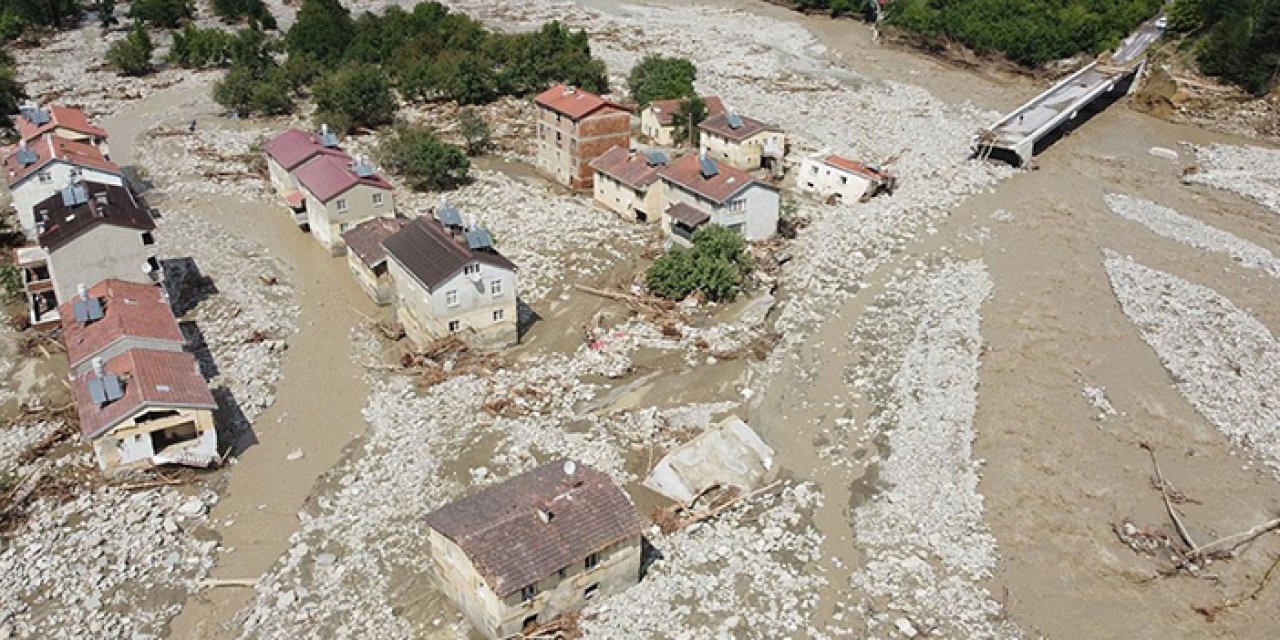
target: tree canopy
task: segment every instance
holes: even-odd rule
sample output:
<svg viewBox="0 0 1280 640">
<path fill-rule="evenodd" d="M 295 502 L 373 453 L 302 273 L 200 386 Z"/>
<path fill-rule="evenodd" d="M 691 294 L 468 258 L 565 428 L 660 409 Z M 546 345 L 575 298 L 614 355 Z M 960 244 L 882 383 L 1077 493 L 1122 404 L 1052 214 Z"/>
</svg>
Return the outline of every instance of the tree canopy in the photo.
<svg viewBox="0 0 1280 640">
<path fill-rule="evenodd" d="M 134 19 L 152 26 L 174 28 L 194 15 L 195 7 L 193 0 L 134 0 L 130 5 L 129 15 Z"/>
<path fill-rule="evenodd" d="M 643 108 L 654 100 L 684 98 L 696 95 L 694 84 L 697 72 L 694 64 L 689 60 L 677 57 L 666 57 L 655 55 L 648 55 L 632 68 L 628 78 L 629 91 L 639 107 Z"/>
<path fill-rule="evenodd" d="M 0 0 L 0 41 L 8 41 L 22 34 L 28 26 L 58 28 L 72 23 L 81 14 L 82 8 L 78 0 Z"/>
<path fill-rule="evenodd" d="M 407 178 L 411 187 L 417 190 L 436 190 L 452 188 L 466 181 L 470 163 L 463 149 L 444 143 L 429 130 L 419 127 L 399 126 L 391 137 L 384 142 L 381 149 L 383 162 L 393 170 Z"/>
<path fill-rule="evenodd" d="M 745 251 L 745 240 L 737 233 L 719 225 L 707 224 L 697 230 L 692 237 L 692 248 L 687 250 L 672 250 L 656 259 L 646 273 L 646 285 L 652 294 L 668 299 L 681 300 L 696 292 L 711 301 L 732 300 L 740 290 L 746 276 L 752 269 L 750 257 Z"/>
<path fill-rule="evenodd" d="M 1237 85 L 1254 94 L 1262 94 L 1275 87 L 1280 77 L 1280 0 L 1239 0 L 1232 2 L 1221 0 L 1176 0 L 1169 11 L 1169 30 L 1189 35 L 1195 44 L 1196 59 L 1201 71 Z"/>
<path fill-rule="evenodd" d="M 150 73 L 155 69 L 152 62 L 153 44 L 146 29 L 140 22 L 135 24 L 130 33 L 123 39 L 117 41 L 110 46 L 106 53 L 106 59 L 108 63 L 123 75 L 132 76 L 142 76 Z"/>
<path fill-rule="evenodd" d="M 316 118 L 340 130 L 349 131 L 358 127 L 372 127 L 392 123 L 397 106 L 397 102 L 386 74 L 381 68 L 366 63 L 351 63 L 321 78 L 313 88 L 313 96 L 317 109 Z"/>
<path fill-rule="evenodd" d="M 12 114 L 17 112 L 20 106 L 27 96 L 21 83 L 17 80 L 12 60 L 6 52 L 0 50 L 0 114 Z M 0 120 L 0 137 L 7 137 L 14 132 L 12 119 L 3 116 Z"/>
</svg>

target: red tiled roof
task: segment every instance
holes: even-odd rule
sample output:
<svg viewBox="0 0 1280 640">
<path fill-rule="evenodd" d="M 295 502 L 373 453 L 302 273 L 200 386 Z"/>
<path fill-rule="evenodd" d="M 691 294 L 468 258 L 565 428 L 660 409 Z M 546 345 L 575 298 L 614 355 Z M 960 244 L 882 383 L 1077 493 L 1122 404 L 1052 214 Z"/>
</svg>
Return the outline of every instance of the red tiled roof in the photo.
<svg viewBox="0 0 1280 640">
<path fill-rule="evenodd" d="M 728 125 L 728 113 L 722 113 L 717 115 L 709 117 L 698 125 L 701 130 L 711 132 L 727 139 L 737 141 L 741 141 L 762 131 L 778 131 L 776 127 L 745 116 L 739 116 L 743 125 L 735 129 Z"/>
<path fill-rule="evenodd" d="M 322 145 L 318 136 L 298 129 L 290 129 L 267 141 L 264 145 L 265 152 L 286 170 L 292 170 L 316 155 L 321 154 L 331 155 L 343 158 L 350 162 L 349 156 L 339 148 L 327 148 Z"/>
<path fill-rule="evenodd" d="M 300 191 L 295 191 L 290 193 L 286 197 L 286 202 L 292 207 L 297 208 L 302 206 L 305 201 L 305 195 Z"/>
<path fill-rule="evenodd" d="M 43 137 L 29 142 L 27 147 L 37 155 L 37 162 L 24 167 L 17 162 L 19 147 L 13 147 L 4 162 L 8 183 L 11 188 L 16 186 L 25 179 L 56 159 L 80 166 L 100 170 L 119 175 L 121 171 L 119 166 L 107 160 L 97 148 L 90 144 L 73 141 L 46 133 Z"/>
<path fill-rule="evenodd" d="M 605 475 L 585 465 L 577 464 L 572 475 L 566 474 L 566 461 L 558 460 L 517 476 L 436 510 L 425 517 L 427 524 L 460 547 L 489 586 L 501 598 L 575 563 L 581 562 L 589 555 L 642 532 L 645 523 L 628 496 Z"/>
<path fill-rule="evenodd" d="M 825 163 L 833 167 L 837 168 L 861 175 L 875 181 L 884 181 L 886 178 L 885 174 L 860 163 L 835 155 L 829 155 L 824 160 Z"/>
<path fill-rule="evenodd" d="M 517 266 L 497 252 L 471 250 L 466 244 L 455 239 L 437 219 L 421 216 L 393 235 L 385 239 L 382 244 L 387 254 L 399 263 L 421 283 L 429 289 L 435 288 L 459 272 L 472 261 L 482 262 L 501 269 L 516 270 Z"/>
<path fill-rule="evenodd" d="M 709 178 L 702 177 L 698 154 L 690 154 L 659 171 L 659 176 L 664 179 L 709 199 L 718 204 L 723 203 L 752 184 L 766 185 L 756 180 L 748 173 L 731 166 L 714 161 L 718 169 L 718 174 Z"/>
<path fill-rule="evenodd" d="M 675 115 L 678 111 L 681 100 L 676 98 L 669 100 L 655 100 L 650 103 L 649 108 L 653 109 L 660 124 L 665 125 L 673 124 Z M 703 96 L 708 117 L 724 113 L 723 103 L 718 96 Z"/>
<path fill-rule="evenodd" d="M 295 177 L 308 191 L 324 204 L 355 186 L 361 184 L 390 191 L 392 186 L 379 175 L 361 178 L 351 168 L 352 160 L 344 154 L 340 156 L 323 154 L 310 160 L 294 171 Z"/>
<path fill-rule="evenodd" d="M 644 189 L 658 179 L 658 171 L 663 165 L 651 166 L 647 157 L 644 153 L 638 153 L 631 155 L 630 149 L 622 146 L 615 146 L 589 164 L 592 168 L 625 184 L 637 189 Z"/>
<path fill-rule="evenodd" d="M 15 126 L 21 140 L 29 141 L 57 128 L 64 128 L 90 136 L 107 138 L 107 132 L 103 129 L 90 123 L 87 114 L 81 109 L 50 104 L 43 108 L 50 114 L 49 122 L 39 125 L 32 122 L 20 113 L 14 117 Z"/>
<path fill-rule="evenodd" d="M 88 386 L 89 379 L 95 377 L 92 369 L 76 377 L 72 385 L 82 433 L 87 438 L 93 438 L 146 408 L 161 407 L 215 409 L 216 403 L 205 381 L 200 375 L 195 358 L 190 353 L 133 349 L 104 363 L 105 372 L 121 377 L 124 395 L 119 399 L 100 406 L 93 401 Z"/>
<path fill-rule="evenodd" d="M 73 304 L 80 299 L 78 295 L 60 305 L 59 310 L 63 331 L 63 340 L 72 369 L 76 367 L 120 339 L 132 337 L 185 343 L 184 339 L 163 290 L 158 286 L 111 279 L 99 282 L 88 289 L 90 298 L 97 298 L 102 302 L 104 315 L 101 319 L 85 324 L 74 320 Z"/>
<path fill-rule="evenodd" d="M 563 84 L 557 84 L 535 97 L 535 103 L 565 115 L 575 120 L 579 120 L 602 109 L 607 111 L 628 112 L 626 108 L 580 88 L 571 89 Z"/>
<path fill-rule="evenodd" d="M 343 233 L 342 236 L 349 250 L 353 252 L 367 267 L 372 268 L 385 261 L 386 251 L 381 243 L 411 223 L 407 218 L 372 218 Z"/>
</svg>

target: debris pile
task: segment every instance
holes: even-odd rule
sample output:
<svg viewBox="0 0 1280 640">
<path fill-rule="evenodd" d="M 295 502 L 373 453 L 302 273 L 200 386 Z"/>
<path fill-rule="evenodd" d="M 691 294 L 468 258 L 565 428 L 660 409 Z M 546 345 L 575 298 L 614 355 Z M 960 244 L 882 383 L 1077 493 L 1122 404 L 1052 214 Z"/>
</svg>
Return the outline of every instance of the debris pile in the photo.
<svg viewBox="0 0 1280 640">
<path fill-rule="evenodd" d="M 1230 233 L 1208 225 L 1174 210 L 1140 198 L 1116 194 L 1108 194 L 1104 199 L 1112 212 L 1124 218 L 1140 223 L 1161 236 L 1202 250 L 1226 254 L 1246 268 L 1262 270 L 1274 277 L 1280 278 L 1280 261 L 1269 250 Z"/>
</svg>

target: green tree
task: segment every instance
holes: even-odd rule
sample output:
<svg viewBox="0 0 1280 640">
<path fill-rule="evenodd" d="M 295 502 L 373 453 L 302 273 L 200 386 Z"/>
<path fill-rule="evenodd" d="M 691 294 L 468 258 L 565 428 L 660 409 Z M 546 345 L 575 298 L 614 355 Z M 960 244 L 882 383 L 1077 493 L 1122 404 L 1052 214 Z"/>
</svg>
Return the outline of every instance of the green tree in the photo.
<svg viewBox="0 0 1280 640">
<path fill-rule="evenodd" d="M 383 144 L 381 149 L 383 161 L 393 170 L 404 176 L 414 190 L 441 190 L 454 187 L 466 181 L 470 165 L 465 153 L 457 147 L 443 142 L 427 129 L 415 127 L 401 126 Z"/>
<path fill-rule="evenodd" d="M 285 78 L 283 69 L 273 63 L 263 67 L 257 67 L 247 64 L 235 63 L 228 71 L 213 87 L 213 97 L 221 106 L 245 115 L 257 114 L 270 115 L 277 115 L 291 112 L 295 106 Z"/>
<path fill-rule="evenodd" d="M 116 4 L 115 0 L 93 0 L 91 5 L 98 15 L 98 19 L 100 24 L 104 29 L 118 23 L 115 13 L 115 8 Z"/>
<path fill-rule="evenodd" d="M 275 29 L 277 25 L 275 19 L 262 0 L 210 0 L 210 6 L 214 14 L 227 23 L 234 23 L 245 19 L 257 24 L 264 29 Z"/>
<path fill-rule="evenodd" d="M 82 9 L 78 0 L 0 0 L 0 40 L 7 41 L 21 35 L 27 26 L 60 28 L 72 23 L 81 13 Z"/>
<path fill-rule="evenodd" d="M 194 15 L 195 7 L 193 0 L 134 0 L 130 5 L 130 17 L 145 24 L 158 27 L 174 28 Z"/>
<path fill-rule="evenodd" d="M 628 78 L 628 86 L 632 97 L 642 109 L 653 100 L 683 98 L 696 95 L 694 84 L 697 72 L 694 64 L 687 59 L 654 55 L 648 55 L 632 68 Z"/>
<path fill-rule="evenodd" d="M 473 156 L 483 153 L 490 145 L 491 130 L 489 125 L 480 113 L 471 107 L 460 110 L 458 118 L 460 134 L 464 141 L 467 154 Z"/>
<path fill-rule="evenodd" d="M 131 32 L 123 39 L 113 43 L 106 53 L 106 61 L 123 75 L 134 76 L 141 76 L 151 73 L 154 69 L 151 59 L 153 51 L 153 46 L 146 28 L 140 23 L 135 23 Z"/>
<path fill-rule="evenodd" d="M 696 292 L 711 301 L 732 300 L 740 290 L 747 274 L 752 270 L 751 261 L 745 250 L 745 242 L 739 234 L 720 225 L 706 224 L 693 234 L 691 250 L 671 250 L 657 259 L 646 272 L 646 285 L 652 294 L 668 299 L 681 300 Z"/>
<path fill-rule="evenodd" d="M 296 20 L 285 35 L 286 50 L 292 55 L 306 53 L 321 64 L 330 65 L 336 64 L 343 59 L 346 49 L 352 38 L 353 26 L 349 11 L 337 0 L 303 0 L 298 12 Z"/>
<path fill-rule="evenodd" d="M 385 72 L 378 67 L 366 64 L 350 64 L 322 78 L 313 88 L 313 96 L 317 109 L 317 118 L 345 131 L 350 131 L 358 127 L 371 127 L 391 123 L 398 105 Z"/>
<path fill-rule="evenodd" d="M 311 84 L 321 74 L 321 65 L 307 52 L 294 55 L 289 55 L 283 65 L 283 76 L 288 87 L 295 92 L 299 92 Z"/>
<path fill-rule="evenodd" d="M 0 52 L 0 114 L 10 114 L 17 113 L 21 104 L 28 98 L 22 85 L 17 79 L 11 62 L 6 52 Z M 8 137 L 14 133 L 13 122 L 9 117 L 0 118 L 0 136 Z"/>
<path fill-rule="evenodd" d="M 694 96 L 682 99 L 673 118 L 674 129 L 673 136 L 675 140 L 687 142 L 692 147 L 698 147 L 700 130 L 697 126 L 706 119 L 708 113 L 705 101 L 700 97 Z"/>
</svg>

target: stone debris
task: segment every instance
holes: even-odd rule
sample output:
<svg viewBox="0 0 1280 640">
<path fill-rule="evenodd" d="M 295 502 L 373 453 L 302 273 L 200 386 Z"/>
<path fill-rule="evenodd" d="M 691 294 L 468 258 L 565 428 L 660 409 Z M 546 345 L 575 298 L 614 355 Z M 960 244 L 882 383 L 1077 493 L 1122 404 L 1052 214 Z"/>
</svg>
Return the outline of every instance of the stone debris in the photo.
<svg viewBox="0 0 1280 640">
<path fill-rule="evenodd" d="M 294 461 L 302 459 L 304 456 L 303 450 L 299 447 L 289 452 L 286 456 L 286 461 Z"/>
<path fill-rule="evenodd" d="M 1254 200 L 1274 213 L 1280 213 L 1280 150 L 1220 144 L 1192 147 L 1198 164 L 1195 170 L 1185 174 L 1183 180 L 1187 183 L 1204 185 L 1238 194 Z"/>
<path fill-rule="evenodd" d="M 983 520 L 982 498 L 977 491 L 979 463 L 972 456 L 979 367 L 981 306 L 993 287 L 982 261 L 946 261 L 916 271 L 899 288 L 899 294 L 919 298 L 917 316 L 903 329 L 910 337 L 888 390 L 897 400 L 881 421 L 887 431 L 889 453 L 879 465 L 879 478 L 889 488 L 855 511 L 852 518 L 857 544 L 868 556 L 867 564 L 852 575 L 852 584 L 866 596 L 861 607 L 868 613 L 884 609 L 912 619 L 937 618 L 937 632 L 948 637 L 1003 638 L 1020 636 L 1018 629 L 1000 616 L 1000 606 L 979 582 L 989 578 L 997 562 L 996 542 Z M 884 634 L 888 618 L 874 617 L 867 622 L 870 634 Z"/>
<path fill-rule="evenodd" d="M 41 442 L 63 427 L 63 423 L 58 421 L 44 420 L 29 422 L 13 421 L 0 425 L 0 477 L 11 473 L 15 473 L 19 470 L 18 459 L 33 446 Z"/>
<path fill-rule="evenodd" d="M 1246 268 L 1262 270 L 1274 277 L 1280 278 L 1280 261 L 1269 250 L 1230 233 L 1208 225 L 1174 210 L 1140 198 L 1117 194 L 1107 194 L 1104 199 L 1112 212 L 1124 218 L 1140 223 L 1161 236 L 1206 251 L 1226 254 Z"/>
<path fill-rule="evenodd" d="M 1082 395 L 1087 399 L 1091 406 L 1100 412 L 1095 416 L 1095 420 L 1102 421 L 1120 414 L 1116 410 L 1106 394 L 1106 388 L 1101 386 L 1095 387 L 1087 386 L 1082 389 Z"/>
<path fill-rule="evenodd" d="M 1148 150 L 1148 154 L 1152 156 L 1165 159 L 1176 162 L 1179 158 L 1179 154 L 1174 150 L 1158 146 L 1156 147 L 1152 147 Z"/>
<path fill-rule="evenodd" d="M 1259 457 L 1280 478 L 1280 345 L 1264 325 L 1215 291 L 1108 251 L 1103 261 L 1113 289 L 1124 312 L 1176 381 L 1179 391 L 1211 423 L 1237 445 Z"/>
</svg>

